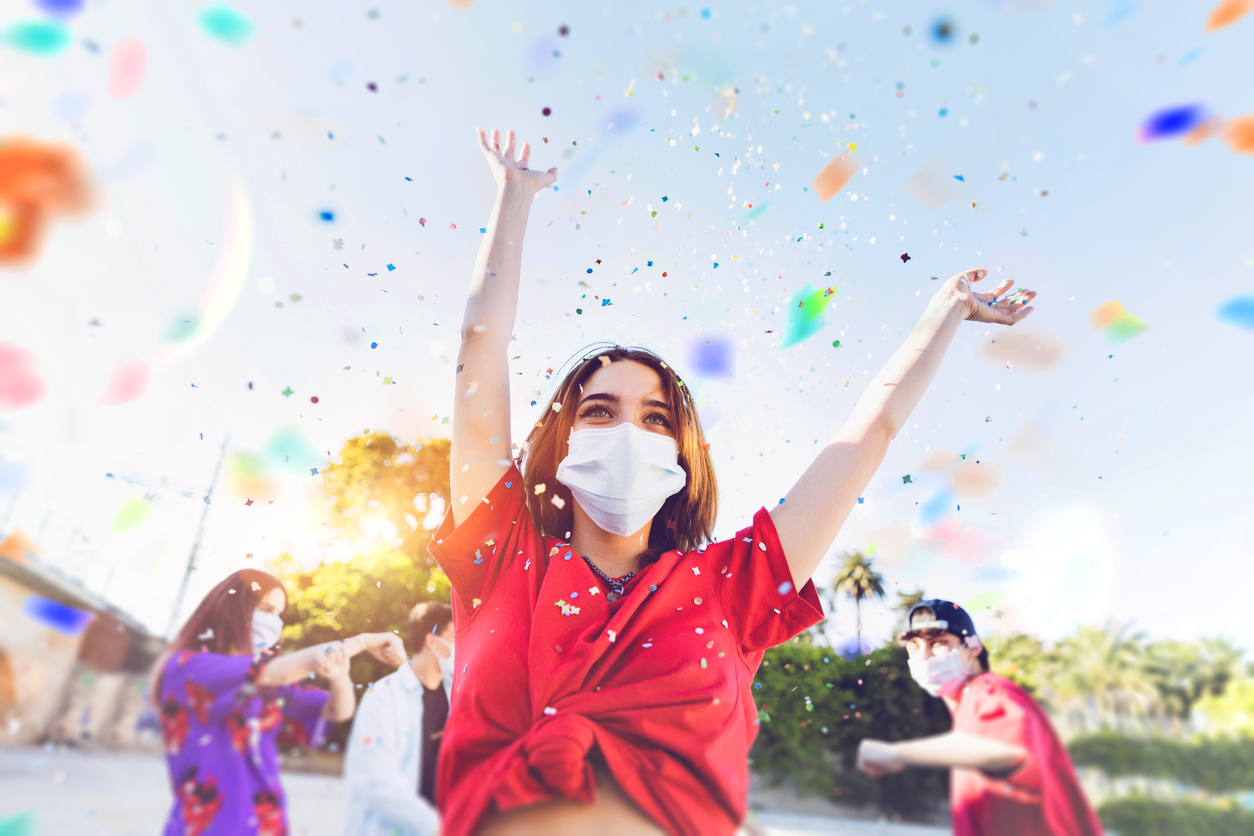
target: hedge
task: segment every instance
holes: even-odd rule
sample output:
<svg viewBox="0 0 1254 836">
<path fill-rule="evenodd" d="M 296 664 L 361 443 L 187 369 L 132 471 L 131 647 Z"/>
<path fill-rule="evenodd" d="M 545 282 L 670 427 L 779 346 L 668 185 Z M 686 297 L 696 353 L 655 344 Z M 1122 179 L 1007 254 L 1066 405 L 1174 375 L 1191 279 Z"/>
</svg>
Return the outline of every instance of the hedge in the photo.
<svg viewBox="0 0 1254 836">
<path fill-rule="evenodd" d="M 861 738 L 900 740 L 941 733 L 951 726 L 943 701 L 929 697 L 909 676 L 904 648 L 892 645 L 849 661 L 831 649 L 791 642 L 768 651 L 755 679 L 753 695 L 760 710 L 759 735 L 751 754 L 751 767 L 770 781 L 792 783 L 798 790 L 828 795 L 839 801 L 860 805 L 874 803 L 883 811 L 909 815 L 927 811 L 948 796 L 948 770 L 912 769 L 874 781 L 856 771 L 856 750 Z"/>
<path fill-rule="evenodd" d="M 1112 734 L 1102 734 L 1075 739 L 1068 748 L 1075 766 L 1093 766 L 1101 769 L 1109 776 L 1142 776 L 1172 780 L 1213 793 L 1228 793 L 1254 790 L 1254 740 L 1204 740 L 1197 742 L 1184 742 L 1156 739 L 1143 740 L 1131 739 Z"/>
<path fill-rule="evenodd" d="M 1168 804 L 1138 797 L 1131 797 L 1104 803 L 1097 811 L 1105 828 L 1118 832 L 1119 836 L 1226 836 L 1254 833 L 1254 813 L 1240 808 L 1222 808 L 1192 803 Z"/>
</svg>

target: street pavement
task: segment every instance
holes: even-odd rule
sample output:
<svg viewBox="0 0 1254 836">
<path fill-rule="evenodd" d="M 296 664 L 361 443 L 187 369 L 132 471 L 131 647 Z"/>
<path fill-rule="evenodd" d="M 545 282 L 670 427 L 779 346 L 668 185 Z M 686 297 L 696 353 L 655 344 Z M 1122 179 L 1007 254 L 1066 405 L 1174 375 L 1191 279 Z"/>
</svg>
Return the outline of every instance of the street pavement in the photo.
<svg viewBox="0 0 1254 836">
<path fill-rule="evenodd" d="M 23 813 L 33 813 L 35 822 L 34 836 L 158 836 L 172 802 L 163 759 L 155 755 L 32 748 L 0 748 L 0 822 Z M 291 836 L 342 836 L 344 792 L 342 780 L 335 776 L 284 773 L 283 782 L 288 796 Z M 936 836 L 950 832 L 947 828 L 859 820 L 773 811 L 759 811 L 753 818 L 771 836 L 799 836 L 822 833 L 856 836 Z"/>
</svg>

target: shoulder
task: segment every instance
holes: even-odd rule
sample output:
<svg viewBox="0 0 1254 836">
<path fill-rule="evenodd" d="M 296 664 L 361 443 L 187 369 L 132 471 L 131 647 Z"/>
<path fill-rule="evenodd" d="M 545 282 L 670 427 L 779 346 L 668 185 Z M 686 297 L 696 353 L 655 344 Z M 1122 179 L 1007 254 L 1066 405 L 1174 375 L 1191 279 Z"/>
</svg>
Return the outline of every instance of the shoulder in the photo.
<svg viewBox="0 0 1254 836">
<path fill-rule="evenodd" d="M 991 672 L 984 672 L 970 680 L 965 687 L 962 703 L 962 713 L 981 720 L 986 720 L 1009 715 L 1035 714 L 1039 710 L 1034 700 L 1021 686 L 1006 678 Z"/>
</svg>

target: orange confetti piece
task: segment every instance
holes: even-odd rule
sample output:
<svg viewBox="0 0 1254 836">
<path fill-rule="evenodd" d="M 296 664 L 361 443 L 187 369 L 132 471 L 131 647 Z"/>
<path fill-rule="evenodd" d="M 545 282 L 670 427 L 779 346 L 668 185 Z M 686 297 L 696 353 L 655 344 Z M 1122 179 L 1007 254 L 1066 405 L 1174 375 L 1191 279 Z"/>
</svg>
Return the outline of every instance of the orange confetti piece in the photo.
<svg viewBox="0 0 1254 836">
<path fill-rule="evenodd" d="M 838 155 L 829 161 L 813 181 L 812 186 L 822 202 L 826 202 L 840 192 L 851 180 L 856 174 L 861 165 L 859 158 L 850 151 Z"/>
<path fill-rule="evenodd" d="M 1250 12 L 1254 10 L 1254 0 L 1223 0 L 1213 10 L 1207 20 L 1205 27 L 1206 31 L 1211 32 L 1216 31 L 1232 24 Z"/>
<path fill-rule="evenodd" d="M 1223 139 L 1235 153 L 1254 154 L 1254 115 L 1235 118 L 1228 122 L 1223 133 Z"/>
</svg>

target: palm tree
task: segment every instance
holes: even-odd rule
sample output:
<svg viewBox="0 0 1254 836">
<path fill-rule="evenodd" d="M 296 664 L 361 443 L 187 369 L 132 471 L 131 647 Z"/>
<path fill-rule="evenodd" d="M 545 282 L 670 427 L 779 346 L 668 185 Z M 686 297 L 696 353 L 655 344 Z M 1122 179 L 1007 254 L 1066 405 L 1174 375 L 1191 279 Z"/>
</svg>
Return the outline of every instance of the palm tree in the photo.
<svg viewBox="0 0 1254 836">
<path fill-rule="evenodd" d="M 1129 625 L 1112 623 L 1105 627 L 1087 626 L 1059 642 L 1054 655 L 1055 667 L 1048 680 L 1061 704 L 1069 702 L 1087 704 L 1101 715 L 1113 717 L 1116 727 L 1133 724 L 1154 713 L 1161 707 L 1160 695 L 1146 664 L 1146 652 L 1143 633 L 1132 633 Z"/>
<path fill-rule="evenodd" d="M 868 558 L 861 551 L 849 551 L 843 556 L 844 563 L 832 582 L 833 591 L 837 594 L 845 594 L 854 598 L 857 611 L 857 636 L 858 652 L 861 653 L 861 629 L 860 602 L 865 597 L 884 598 L 883 577 L 873 569 L 874 561 Z"/>
<path fill-rule="evenodd" d="M 893 605 L 892 609 L 900 614 L 895 629 L 898 633 L 903 632 L 908 628 L 905 619 L 911 608 L 923 600 L 924 596 L 924 592 L 921 588 L 917 590 L 909 593 L 898 591 L 895 593 L 898 599 L 897 603 Z"/>
</svg>

